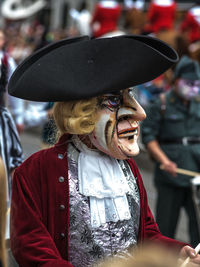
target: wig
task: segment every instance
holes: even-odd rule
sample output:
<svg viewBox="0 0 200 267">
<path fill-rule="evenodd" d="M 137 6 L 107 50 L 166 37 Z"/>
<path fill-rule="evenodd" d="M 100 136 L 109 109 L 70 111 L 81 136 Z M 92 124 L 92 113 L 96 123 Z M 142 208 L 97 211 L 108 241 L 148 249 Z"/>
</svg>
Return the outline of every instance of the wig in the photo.
<svg viewBox="0 0 200 267">
<path fill-rule="evenodd" d="M 6 257 L 5 240 L 5 236 L 6 218 L 6 174 L 4 164 L 0 156 L 0 262 L 1 262 L 3 267 L 7 266 L 6 265 Z"/>
<path fill-rule="evenodd" d="M 97 103 L 97 98 L 90 98 L 92 99 L 80 100 L 78 101 L 60 102 L 55 103 L 53 113 L 55 121 L 56 124 L 59 132 L 59 135 L 63 135 L 64 133 L 75 134 L 88 134 L 92 132 L 94 128 L 96 120 L 96 112 L 98 108 Z"/>
</svg>

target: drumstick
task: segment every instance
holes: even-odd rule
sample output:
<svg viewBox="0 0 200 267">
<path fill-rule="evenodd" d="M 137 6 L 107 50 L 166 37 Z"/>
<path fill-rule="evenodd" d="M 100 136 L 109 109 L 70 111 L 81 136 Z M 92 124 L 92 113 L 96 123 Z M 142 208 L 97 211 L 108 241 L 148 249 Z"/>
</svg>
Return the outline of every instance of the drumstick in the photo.
<svg viewBox="0 0 200 267">
<path fill-rule="evenodd" d="M 185 261 L 180 265 L 180 267 L 184 267 L 189 263 L 190 259 L 190 257 L 187 257 Z M 196 246 L 195 251 L 197 254 L 200 252 L 200 243 Z"/>
<path fill-rule="evenodd" d="M 200 173 L 188 170 L 179 168 L 177 168 L 176 171 L 178 173 L 191 176 L 200 176 Z M 164 170 L 164 169 L 163 165 L 160 165 L 160 169 Z"/>
<path fill-rule="evenodd" d="M 196 172 L 183 169 L 179 168 L 177 168 L 177 173 L 183 174 L 191 176 L 200 176 L 200 173 Z"/>
</svg>

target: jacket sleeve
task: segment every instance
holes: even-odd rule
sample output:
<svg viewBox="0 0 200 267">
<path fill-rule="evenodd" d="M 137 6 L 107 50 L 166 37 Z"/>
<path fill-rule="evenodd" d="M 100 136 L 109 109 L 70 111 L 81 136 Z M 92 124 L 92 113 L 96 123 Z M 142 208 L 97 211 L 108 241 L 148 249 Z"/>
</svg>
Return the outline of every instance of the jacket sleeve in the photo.
<svg viewBox="0 0 200 267">
<path fill-rule="evenodd" d="M 21 167 L 15 171 L 13 182 L 11 209 L 11 248 L 14 256 L 20 266 L 30 266 L 56 267 L 60 266 L 65 267 L 73 267 L 70 263 L 62 258 L 53 240 L 43 222 L 42 207 L 41 186 L 38 179 L 36 178 L 39 173 L 36 171 L 34 175 L 28 174 L 30 175 L 29 179 L 25 179 L 23 172 L 20 172 Z"/>
</svg>

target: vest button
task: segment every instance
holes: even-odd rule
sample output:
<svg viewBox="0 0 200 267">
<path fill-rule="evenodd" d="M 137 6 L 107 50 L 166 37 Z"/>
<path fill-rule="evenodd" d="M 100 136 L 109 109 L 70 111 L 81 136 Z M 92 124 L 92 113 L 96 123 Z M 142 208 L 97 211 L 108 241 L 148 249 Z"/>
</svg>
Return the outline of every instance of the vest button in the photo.
<svg viewBox="0 0 200 267">
<path fill-rule="evenodd" d="M 61 204 L 60 206 L 60 210 L 64 210 L 65 209 L 65 205 Z"/>
<path fill-rule="evenodd" d="M 65 238 L 65 234 L 63 233 L 60 234 L 61 238 Z"/>
<path fill-rule="evenodd" d="M 65 158 L 64 157 L 63 154 L 58 154 L 58 158 L 61 159 Z"/>
<path fill-rule="evenodd" d="M 62 183 L 64 182 L 64 177 L 60 176 L 62 177 L 59 177 L 59 182 Z"/>
</svg>

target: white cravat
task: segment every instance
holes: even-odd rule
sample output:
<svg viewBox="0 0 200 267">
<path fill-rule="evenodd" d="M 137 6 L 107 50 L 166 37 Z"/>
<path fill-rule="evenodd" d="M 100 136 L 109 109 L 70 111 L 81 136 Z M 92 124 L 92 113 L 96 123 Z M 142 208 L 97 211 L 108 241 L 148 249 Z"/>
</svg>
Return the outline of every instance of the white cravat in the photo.
<svg viewBox="0 0 200 267">
<path fill-rule="evenodd" d="M 81 151 L 79 155 L 78 162 L 78 169 L 79 189 L 80 193 L 84 195 L 89 197 L 90 204 L 91 222 L 92 227 L 97 227 L 111 221 L 115 222 L 118 221 L 127 220 L 131 218 L 131 216 L 127 199 L 126 194 L 129 190 L 129 187 L 126 179 L 116 159 L 113 158 L 97 150 L 90 150 L 87 146 L 83 144 L 77 136 L 73 136 L 72 140 L 77 148 Z"/>
</svg>

